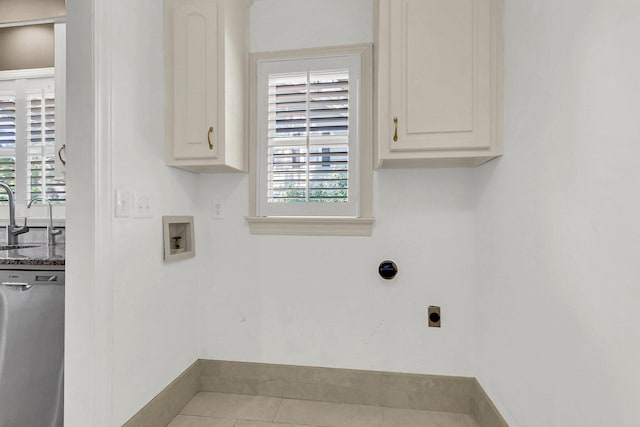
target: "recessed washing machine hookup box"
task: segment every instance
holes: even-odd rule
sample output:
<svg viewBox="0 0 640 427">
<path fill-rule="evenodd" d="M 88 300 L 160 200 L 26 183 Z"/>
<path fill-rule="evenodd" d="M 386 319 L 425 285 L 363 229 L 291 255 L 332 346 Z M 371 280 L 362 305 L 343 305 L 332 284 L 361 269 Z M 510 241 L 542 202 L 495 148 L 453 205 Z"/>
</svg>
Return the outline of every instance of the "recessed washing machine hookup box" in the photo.
<svg viewBox="0 0 640 427">
<path fill-rule="evenodd" d="M 172 261 L 195 257 L 194 224 L 193 216 L 163 216 L 163 234 L 164 256 L 165 261 Z"/>
</svg>

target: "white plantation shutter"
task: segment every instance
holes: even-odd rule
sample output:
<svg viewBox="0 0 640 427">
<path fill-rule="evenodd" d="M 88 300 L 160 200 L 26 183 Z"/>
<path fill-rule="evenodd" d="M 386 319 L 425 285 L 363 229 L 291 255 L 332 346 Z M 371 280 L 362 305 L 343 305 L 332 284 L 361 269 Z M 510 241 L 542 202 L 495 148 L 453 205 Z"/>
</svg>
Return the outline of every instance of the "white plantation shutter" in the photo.
<svg viewBox="0 0 640 427">
<path fill-rule="evenodd" d="M 259 80 L 259 139 L 260 157 L 259 196 L 260 216 L 358 216 L 357 138 L 358 134 L 357 108 L 359 68 L 359 58 L 348 56 L 282 61 L 265 61 L 260 65 Z"/>
<path fill-rule="evenodd" d="M 16 203 L 27 202 L 34 197 L 47 197 L 54 203 L 60 204 L 65 202 L 65 182 L 54 179 L 55 167 L 56 109 L 54 88 L 53 69 L 0 72 L 0 180 L 10 185 L 14 192 Z M 0 204 L 7 204 L 7 198 L 4 192 L 0 192 Z"/>
<path fill-rule="evenodd" d="M 53 93 L 40 92 L 28 95 L 27 124 L 27 184 L 28 198 L 41 197 L 46 197 L 53 202 L 61 203 L 65 201 L 65 184 L 55 179 L 55 99 Z"/>
<path fill-rule="evenodd" d="M 269 80 L 269 117 L 268 160 L 269 173 L 267 178 L 268 202 L 347 202 L 349 195 L 348 180 L 349 154 L 349 113 L 348 70 L 319 73 L 308 72 L 286 77 L 272 76 Z"/>
<path fill-rule="evenodd" d="M 16 174 L 16 160 L 15 156 L 16 146 L 16 99 L 15 94 L 0 95 L 0 180 L 10 186 L 15 192 Z M 0 202 L 5 203 L 8 201 L 6 193 L 0 192 Z"/>
</svg>

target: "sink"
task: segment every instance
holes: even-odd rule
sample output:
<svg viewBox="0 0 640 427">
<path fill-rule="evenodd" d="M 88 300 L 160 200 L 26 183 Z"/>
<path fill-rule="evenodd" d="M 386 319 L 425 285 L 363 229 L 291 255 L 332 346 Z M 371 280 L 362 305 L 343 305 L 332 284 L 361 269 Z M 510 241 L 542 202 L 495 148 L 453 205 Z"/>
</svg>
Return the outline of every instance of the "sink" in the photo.
<svg viewBox="0 0 640 427">
<path fill-rule="evenodd" d="M 32 248 L 41 246 L 42 245 L 34 244 L 19 244 L 17 245 L 0 245 L 0 250 L 12 250 L 19 249 Z"/>
</svg>

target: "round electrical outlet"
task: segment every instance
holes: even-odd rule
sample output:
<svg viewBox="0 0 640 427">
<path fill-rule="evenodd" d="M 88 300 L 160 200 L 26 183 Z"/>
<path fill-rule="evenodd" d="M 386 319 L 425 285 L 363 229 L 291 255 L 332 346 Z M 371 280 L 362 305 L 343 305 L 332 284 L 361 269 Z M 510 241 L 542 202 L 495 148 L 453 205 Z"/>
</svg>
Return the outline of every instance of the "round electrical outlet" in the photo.
<svg viewBox="0 0 640 427">
<path fill-rule="evenodd" d="M 439 314 L 436 312 L 432 312 L 429 316 L 430 321 L 434 323 L 438 323 L 440 320 L 440 314 Z"/>
</svg>

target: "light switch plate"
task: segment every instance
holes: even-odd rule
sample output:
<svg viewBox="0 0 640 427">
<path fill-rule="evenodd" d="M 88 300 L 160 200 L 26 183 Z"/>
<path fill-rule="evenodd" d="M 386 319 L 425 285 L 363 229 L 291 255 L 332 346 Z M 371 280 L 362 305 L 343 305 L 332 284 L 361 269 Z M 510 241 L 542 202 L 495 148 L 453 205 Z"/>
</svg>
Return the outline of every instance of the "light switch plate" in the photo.
<svg viewBox="0 0 640 427">
<path fill-rule="evenodd" d="M 131 191 L 127 190 L 120 189 L 115 191 L 115 217 L 120 218 L 130 217 L 131 213 Z"/>
</svg>

